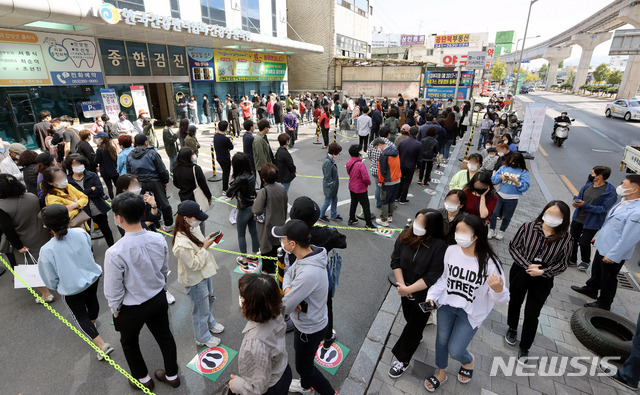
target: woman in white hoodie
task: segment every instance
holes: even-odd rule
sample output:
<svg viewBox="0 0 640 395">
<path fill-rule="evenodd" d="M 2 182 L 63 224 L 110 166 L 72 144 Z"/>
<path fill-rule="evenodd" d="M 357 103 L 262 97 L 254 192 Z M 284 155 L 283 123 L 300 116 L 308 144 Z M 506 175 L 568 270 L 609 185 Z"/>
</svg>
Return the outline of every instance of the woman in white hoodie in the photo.
<svg viewBox="0 0 640 395">
<path fill-rule="evenodd" d="M 215 347 L 220 343 L 220 339 L 212 335 L 220 333 L 224 330 L 224 326 L 216 322 L 213 316 L 213 306 L 215 299 L 213 292 L 212 276 L 216 274 L 218 267 L 214 258 L 208 249 L 214 242 L 217 234 L 210 234 L 206 239 L 200 230 L 199 224 L 209 218 L 195 201 L 185 200 L 179 204 L 176 218 L 172 251 L 178 260 L 178 282 L 187 288 L 187 294 L 191 297 L 193 304 L 193 310 L 192 315 L 195 339 L 198 346 Z"/>
<path fill-rule="evenodd" d="M 457 224 L 455 234 L 456 245 L 450 246 L 445 253 L 443 276 L 428 290 L 426 304 L 438 306 L 436 348 L 436 365 L 439 370 L 425 381 L 424 386 L 429 392 L 433 392 L 448 379 L 446 371 L 449 356 L 463 364 L 458 371 L 458 381 L 463 384 L 469 383 L 473 375 L 474 357 L 466 350 L 477 330 L 493 308 L 495 303 L 503 304 L 509 302 L 509 291 L 504 284 L 504 275 L 498 258 L 488 243 L 486 227 L 483 220 L 473 215 L 468 215 Z"/>
</svg>

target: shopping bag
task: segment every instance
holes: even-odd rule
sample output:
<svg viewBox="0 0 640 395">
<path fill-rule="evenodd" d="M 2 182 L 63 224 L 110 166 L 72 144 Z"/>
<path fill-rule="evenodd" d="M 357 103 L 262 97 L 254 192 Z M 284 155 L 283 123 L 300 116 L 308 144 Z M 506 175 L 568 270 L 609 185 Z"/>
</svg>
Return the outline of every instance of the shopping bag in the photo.
<svg viewBox="0 0 640 395">
<path fill-rule="evenodd" d="M 25 260 L 27 264 L 14 266 L 14 270 L 16 274 L 14 278 L 14 289 L 19 289 L 26 288 L 22 281 L 18 278 L 21 278 L 28 286 L 33 288 L 40 287 L 44 287 L 45 285 L 40 275 L 37 262 L 31 253 L 28 250 L 25 254 Z"/>
<path fill-rule="evenodd" d="M 229 215 L 229 220 L 232 225 L 235 224 L 236 224 L 237 212 L 237 208 L 234 207 L 231 211 Z"/>
</svg>

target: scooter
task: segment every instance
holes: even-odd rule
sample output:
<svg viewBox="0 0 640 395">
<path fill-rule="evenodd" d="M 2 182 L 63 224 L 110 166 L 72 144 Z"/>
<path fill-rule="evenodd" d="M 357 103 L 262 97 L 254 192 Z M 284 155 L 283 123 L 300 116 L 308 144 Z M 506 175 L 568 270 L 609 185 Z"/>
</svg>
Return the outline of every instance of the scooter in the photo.
<svg viewBox="0 0 640 395">
<path fill-rule="evenodd" d="M 557 122 L 553 131 L 551 137 L 554 142 L 560 148 L 568 137 L 569 133 L 569 122 Z M 571 119 L 572 123 L 576 119 Z"/>
</svg>

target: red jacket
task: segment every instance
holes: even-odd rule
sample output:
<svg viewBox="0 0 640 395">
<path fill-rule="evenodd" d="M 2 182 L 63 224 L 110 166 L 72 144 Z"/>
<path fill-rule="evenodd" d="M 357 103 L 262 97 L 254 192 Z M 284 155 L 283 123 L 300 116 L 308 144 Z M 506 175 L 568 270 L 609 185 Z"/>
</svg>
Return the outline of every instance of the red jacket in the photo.
<svg viewBox="0 0 640 395">
<path fill-rule="evenodd" d="M 323 120 L 324 122 L 324 127 L 325 129 L 329 129 L 330 128 L 330 124 L 331 118 L 329 114 L 325 112 L 323 112 L 320 117 L 318 122 L 319 122 L 322 128 L 323 124 Z M 314 118 L 315 116 L 315 110 L 314 112 Z"/>
</svg>

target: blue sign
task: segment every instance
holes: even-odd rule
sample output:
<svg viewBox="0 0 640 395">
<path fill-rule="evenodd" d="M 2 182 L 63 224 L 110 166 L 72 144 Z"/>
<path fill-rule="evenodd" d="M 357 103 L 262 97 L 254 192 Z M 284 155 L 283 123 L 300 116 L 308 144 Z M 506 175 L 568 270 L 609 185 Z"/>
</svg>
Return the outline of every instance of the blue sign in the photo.
<svg viewBox="0 0 640 395">
<path fill-rule="evenodd" d="M 85 102 L 81 102 L 81 106 L 83 111 L 83 115 L 87 118 L 91 118 L 99 116 L 104 113 L 102 103 L 99 101 L 87 101 Z"/>
<path fill-rule="evenodd" d="M 59 72 L 51 72 L 51 79 L 54 85 L 60 86 L 69 85 L 104 85 L 103 74 L 100 72 L 73 72 L 69 71 Z"/>
<path fill-rule="evenodd" d="M 442 99 L 447 99 L 451 98 L 454 99 L 455 87 L 430 87 L 426 86 L 425 89 L 425 98 Z M 459 87 L 457 94 L 457 99 L 462 100 L 468 99 L 469 88 L 463 87 Z"/>
<path fill-rule="evenodd" d="M 213 49 L 209 48 L 191 47 L 187 47 L 188 60 L 189 64 L 191 79 L 192 82 L 201 81 L 215 81 L 214 64 L 214 56 Z"/>
<path fill-rule="evenodd" d="M 530 63 L 530 60 L 522 60 L 521 63 Z"/>
</svg>

